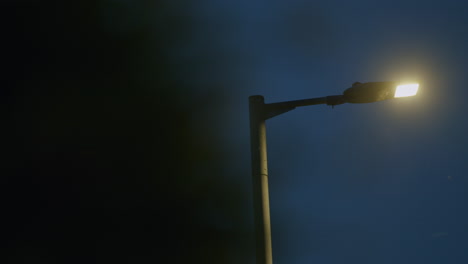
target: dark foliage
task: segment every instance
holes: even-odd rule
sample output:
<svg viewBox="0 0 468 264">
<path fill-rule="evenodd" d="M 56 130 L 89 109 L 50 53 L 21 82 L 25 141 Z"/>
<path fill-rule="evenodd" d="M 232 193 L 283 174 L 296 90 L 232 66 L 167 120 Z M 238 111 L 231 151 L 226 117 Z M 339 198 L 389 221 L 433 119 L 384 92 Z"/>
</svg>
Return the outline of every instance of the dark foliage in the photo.
<svg viewBox="0 0 468 264">
<path fill-rule="evenodd" d="M 7 251 L 5 263 L 235 263 L 234 257 L 243 258 L 237 243 L 245 232 L 241 225 L 241 200 L 216 173 L 221 159 L 214 154 L 220 146 L 199 143 L 199 136 L 192 129 L 191 114 L 195 106 L 187 98 L 184 105 L 179 105 L 182 90 L 192 88 L 181 85 L 172 73 L 178 70 L 167 57 L 168 51 L 190 28 L 189 18 L 181 16 L 164 1 L 137 1 L 140 7 L 124 6 L 124 1 L 4 1 L 0 9 L 2 14 L 4 79 L 1 95 L 4 123 L 3 149 L 5 154 L 2 177 L 3 225 L 2 242 Z M 208 174 L 198 172 L 197 167 L 218 163 Z"/>
</svg>

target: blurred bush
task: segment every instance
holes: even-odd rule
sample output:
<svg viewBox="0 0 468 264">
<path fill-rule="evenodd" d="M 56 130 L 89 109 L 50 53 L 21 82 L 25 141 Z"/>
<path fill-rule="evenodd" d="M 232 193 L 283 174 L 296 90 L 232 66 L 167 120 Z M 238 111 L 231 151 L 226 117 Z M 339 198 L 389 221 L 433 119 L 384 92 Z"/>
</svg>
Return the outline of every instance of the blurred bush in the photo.
<svg viewBox="0 0 468 264">
<path fill-rule="evenodd" d="M 4 82 L 1 96 L 4 119 L 4 160 L 2 180 L 4 231 L 2 242 L 7 250 L 5 263 L 244 263 L 251 253 L 246 247 L 252 237 L 243 223 L 245 199 L 236 188 L 241 188 L 220 175 L 223 164 L 222 147 L 209 140 L 216 131 L 195 129 L 192 113 L 216 107 L 208 98 L 217 98 L 219 91 L 205 91 L 203 109 L 193 95 L 199 92 L 178 74 L 178 67 L 168 55 L 191 33 L 190 12 L 184 5 L 187 1 L 103 1 L 82 0 L 78 1 L 3 1 L 1 9 L 4 49 Z"/>
</svg>

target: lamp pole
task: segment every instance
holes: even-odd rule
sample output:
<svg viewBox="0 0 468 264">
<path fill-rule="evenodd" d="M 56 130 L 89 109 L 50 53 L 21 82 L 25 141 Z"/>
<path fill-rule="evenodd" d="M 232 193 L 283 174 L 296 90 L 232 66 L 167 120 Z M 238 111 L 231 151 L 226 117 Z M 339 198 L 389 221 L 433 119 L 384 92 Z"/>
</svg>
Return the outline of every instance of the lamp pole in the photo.
<svg viewBox="0 0 468 264">
<path fill-rule="evenodd" d="M 266 134 L 266 129 L 264 113 L 264 97 L 259 95 L 249 97 L 250 115 L 250 127 L 251 149 L 252 174 L 253 186 L 253 194 L 255 218 L 256 246 L 256 250 L 257 264 L 272 264 L 272 249 L 271 234 L 270 215 L 269 202 L 268 179 L 267 157 Z"/>
<path fill-rule="evenodd" d="M 254 213 L 255 223 L 257 264 L 272 264 L 272 246 L 268 182 L 268 167 L 267 158 L 266 121 L 267 119 L 291 110 L 299 106 L 303 106 L 317 104 L 325 104 L 334 105 L 344 103 L 341 96 L 333 96 L 277 103 L 269 104 L 264 104 L 264 97 L 260 95 L 249 96 L 250 122 L 251 154 L 253 189 Z"/>
<path fill-rule="evenodd" d="M 375 102 L 401 96 L 401 90 L 410 91 L 409 95 L 402 96 L 410 96 L 416 94 L 418 86 L 417 84 L 412 85 L 401 88 L 392 82 L 384 82 L 356 83 L 345 91 L 343 95 L 338 95 L 316 98 L 265 104 L 263 96 L 259 95 L 249 96 L 250 129 L 251 153 L 254 211 L 256 243 L 256 264 L 272 264 L 272 240 L 270 216 L 268 181 L 267 146 L 266 133 L 266 120 L 273 117 L 292 110 L 297 107 L 321 104 L 325 104 L 333 106 L 345 103 L 366 103 Z"/>
</svg>

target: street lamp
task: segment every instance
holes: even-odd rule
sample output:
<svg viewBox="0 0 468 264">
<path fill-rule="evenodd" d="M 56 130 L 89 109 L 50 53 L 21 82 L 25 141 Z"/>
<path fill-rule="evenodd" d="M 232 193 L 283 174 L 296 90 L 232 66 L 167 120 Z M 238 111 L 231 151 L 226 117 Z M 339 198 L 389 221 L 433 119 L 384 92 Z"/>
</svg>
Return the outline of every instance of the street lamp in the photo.
<svg viewBox="0 0 468 264">
<path fill-rule="evenodd" d="M 265 120 L 292 110 L 297 107 L 321 104 L 325 104 L 333 106 L 346 103 L 370 103 L 389 99 L 416 95 L 419 85 L 418 83 L 406 84 L 398 84 L 394 82 L 374 82 L 362 83 L 356 82 L 348 89 L 344 91 L 343 95 L 338 95 L 316 98 L 265 104 L 262 95 L 249 96 L 250 122 L 251 154 L 254 204 L 254 210 L 256 241 L 256 248 L 257 264 L 272 264 L 272 251 L 271 232 L 269 204 L 267 152 L 266 144 L 266 131 Z"/>
</svg>

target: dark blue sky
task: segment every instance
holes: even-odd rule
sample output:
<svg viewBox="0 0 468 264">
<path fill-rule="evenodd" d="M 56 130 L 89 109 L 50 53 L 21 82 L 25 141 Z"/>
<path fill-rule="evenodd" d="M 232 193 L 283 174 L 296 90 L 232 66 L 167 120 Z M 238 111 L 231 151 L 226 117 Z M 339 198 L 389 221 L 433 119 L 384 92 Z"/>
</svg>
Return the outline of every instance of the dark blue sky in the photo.
<svg viewBox="0 0 468 264">
<path fill-rule="evenodd" d="M 198 31 L 186 53 L 178 53 L 180 64 L 189 63 L 194 57 L 216 53 L 230 67 L 214 67 L 212 71 L 196 74 L 193 80 L 224 92 L 223 111 L 213 115 L 212 123 L 219 132 L 219 144 L 225 144 L 232 158 L 225 170 L 236 171 L 248 197 L 251 187 L 248 116 L 248 96 L 259 94 L 264 96 L 267 103 L 340 94 L 355 81 L 417 81 L 421 83 L 418 97 L 360 105 L 341 105 L 333 108 L 321 105 L 300 108 L 269 120 L 267 125 L 274 263 L 466 263 L 468 259 L 467 167 L 467 131 L 466 112 L 468 51 L 468 4 L 463 1 L 252 1 L 207 1 L 200 2 L 191 9 L 197 15 Z M 253 224 L 253 214 L 246 211 Z"/>
</svg>

